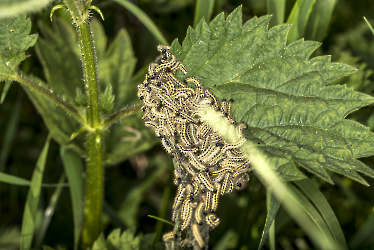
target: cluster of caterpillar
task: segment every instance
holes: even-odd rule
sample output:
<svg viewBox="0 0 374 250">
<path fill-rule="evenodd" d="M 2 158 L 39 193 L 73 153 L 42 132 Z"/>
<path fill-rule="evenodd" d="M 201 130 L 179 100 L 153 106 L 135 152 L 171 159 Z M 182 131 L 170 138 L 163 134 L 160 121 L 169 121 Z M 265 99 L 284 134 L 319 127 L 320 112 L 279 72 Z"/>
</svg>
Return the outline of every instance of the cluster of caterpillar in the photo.
<svg viewBox="0 0 374 250">
<path fill-rule="evenodd" d="M 142 118 L 147 126 L 154 130 L 155 134 L 161 139 L 163 147 L 178 165 L 174 172 L 174 183 L 179 187 L 173 205 L 172 221 L 180 219 L 179 232 L 189 229 L 192 233 L 194 241 L 202 249 L 206 246 L 199 227 L 207 224 L 211 230 L 219 224 L 220 220 L 215 214 L 218 204 L 219 196 L 232 192 L 234 188 L 240 189 L 242 181 L 248 181 L 249 160 L 239 148 L 246 140 L 242 134 L 242 130 L 246 128 L 245 124 L 235 125 L 230 133 L 230 141 L 224 139 L 198 116 L 199 112 L 204 108 L 212 107 L 221 114 L 230 124 L 236 124 L 230 112 L 233 100 L 228 101 L 224 100 L 220 103 L 210 91 L 204 89 L 196 78 L 188 78 L 182 83 L 175 75 L 178 69 L 187 75 L 187 70 L 181 62 L 177 61 L 176 57 L 170 53 L 170 47 L 158 45 L 157 49 L 162 53 L 154 62 L 150 64 L 146 77 L 143 83 L 138 86 L 138 96 L 144 103 L 143 108 L 144 114 Z M 170 232 L 162 236 L 165 242 L 173 242 L 178 238 L 178 234 Z"/>
</svg>

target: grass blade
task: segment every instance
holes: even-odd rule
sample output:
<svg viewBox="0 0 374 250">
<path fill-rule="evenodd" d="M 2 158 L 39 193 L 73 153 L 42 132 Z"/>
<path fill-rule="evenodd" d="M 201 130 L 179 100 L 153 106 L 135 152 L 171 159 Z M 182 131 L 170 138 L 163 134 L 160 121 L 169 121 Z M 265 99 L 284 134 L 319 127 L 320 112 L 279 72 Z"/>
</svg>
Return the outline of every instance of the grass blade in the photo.
<svg viewBox="0 0 374 250">
<path fill-rule="evenodd" d="M 194 25 L 192 26 L 196 27 L 199 21 L 204 17 L 206 22 L 209 23 L 212 14 L 215 1 L 213 0 L 197 0 L 196 2 L 194 18 Z"/>
<path fill-rule="evenodd" d="M 40 195 L 42 180 L 45 167 L 46 157 L 47 159 L 48 151 L 51 137 L 52 136 L 48 135 L 46 142 L 39 156 L 32 176 L 31 183 L 28 193 L 23 216 L 22 224 L 20 248 L 22 250 L 31 249 L 32 242 L 35 228 L 35 219 L 37 211 Z"/>
<path fill-rule="evenodd" d="M 168 203 L 170 195 L 171 190 L 170 185 L 167 185 L 164 189 L 162 197 L 161 207 L 158 216 L 160 218 L 165 218 L 166 212 L 168 207 Z M 163 226 L 163 221 L 157 218 L 158 219 L 156 223 L 155 230 L 155 234 L 156 232 L 154 243 L 161 241 L 162 230 Z M 154 216 L 150 216 L 149 214 L 149 217 L 155 218 Z"/>
<path fill-rule="evenodd" d="M 0 103 L 1 105 L 4 101 L 7 93 L 11 86 L 12 82 L 13 81 L 8 80 L 6 81 L 5 81 L 1 83 L 0 84 L 1 88 L 0 86 Z"/>
<path fill-rule="evenodd" d="M 160 43 L 164 45 L 169 45 L 167 41 L 160 31 L 151 19 L 138 7 L 129 1 L 125 0 L 113 0 L 116 2 L 121 5 L 138 18 L 143 24 Z"/>
<path fill-rule="evenodd" d="M 273 16 L 269 24 L 269 27 L 272 27 L 283 23 L 284 22 L 285 14 L 286 1 L 284 0 L 267 0 L 267 10 L 268 14 L 273 14 Z"/>
<path fill-rule="evenodd" d="M 305 34 L 306 25 L 310 15 L 312 11 L 315 0 L 297 0 L 293 7 L 293 8 L 286 22 L 291 24 L 293 25 L 290 30 L 289 32 L 288 39 L 288 43 L 292 42 L 303 37 Z"/>
<path fill-rule="evenodd" d="M 54 215 L 55 210 L 62 191 L 63 185 L 59 185 L 61 186 L 56 187 L 56 189 L 52 195 L 48 206 L 45 210 L 44 214 L 44 218 L 42 220 L 42 224 L 40 232 L 36 242 L 36 249 L 40 249 L 43 240 L 46 232 L 48 228 L 53 215 Z M 63 173 L 60 178 L 59 182 L 57 183 L 62 184 L 63 184 L 66 178 L 65 179 L 65 174 Z"/>
<path fill-rule="evenodd" d="M 267 206 L 268 212 L 264 228 L 258 250 L 262 249 L 266 239 L 267 235 L 269 234 L 270 249 L 273 250 L 275 249 L 275 240 L 274 233 L 275 235 L 274 227 L 274 223 L 275 217 L 279 209 L 280 203 L 272 194 L 270 189 L 267 189 Z"/>
<path fill-rule="evenodd" d="M 15 137 L 15 135 L 17 130 L 17 126 L 19 118 L 19 114 L 21 109 L 22 99 L 23 94 L 22 93 L 18 94 L 17 100 L 10 117 L 7 123 L 6 129 L 4 132 L 4 139 L 1 152 L 0 155 L 0 172 L 4 171 L 7 158 L 8 158 L 12 143 Z"/>
<path fill-rule="evenodd" d="M 1 182 L 14 185 L 23 186 L 30 186 L 32 182 L 26 179 L 22 178 L 12 175 L 0 172 L 0 182 Z M 64 183 L 50 184 L 42 183 L 41 186 L 44 187 L 68 187 L 71 185 L 68 183 Z"/>
<path fill-rule="evenodd" d="M 28 186 L 32 183 L 30 181 L 19 177 L 4 173 L 1 173 L 0 171 L 0 182 L 16 185 L 24 186 Z"/>
<path fill-rule="evenodd" d="M 367 220 L 360 228 L 356 233 L 352 239 L 349 244 L 349 248 L 352 249 L 362 249 L 366 247 L 366 246 L 370 246 L 370 241 L 373 241 L 374 227 L 374 211 Z"/>
<path fill-rule="evenodd" d="M 311 14 L 307 25 L 306 32 L 306 39 L 308 40 L 312 40 L 322 42 L 327 33 L 327 32 L 330 22 L 335 5 L 337 1 L 338 0 L 325 0 L 321 1 L 316 1 L 315 5 L 313 6 L 313 10 Z"/>
<path fill-rule="evenodd" d="M 306 194 L 306 195 L 312 202 L 322 216 L 326 223 L 332 235 L 335 239 L 336 243 L 339 244 L 340 249 L 348 249 L 348 248 L 343 232 L 337 219 L 333 211 L 323 195 L 317 188 L 315 188 L 309 179 L 304 179 L 302 180 L 293 182 Z"/>
<path fill-rule="evenodd" d="M 294 194 L 294 198 L 295 200 L 301 207 L 310 217 L 317 226 L 326 240 L 331 241 L 332 239 L 332 235 L 328 228 L 328 226 L 319 213 L 315 208 L 309 201 L 304 194 L 293 185 L 289 185 L 289 187 L 290 191 Z"/>
<path fill-rule="evenodd" d="M 84 187 L 83 178 L 83 166 L 81 158 L 72 150 L 62 146 L 60 149 L 60 154 L 64 167 L 66 176 L 67 176 L 69 183 L 74 183 L 74 185 L 70 185 L 70 191 L 72 203 L 72 207 L 74 222 L 74 249 L 78 248 L 79 239 L 81 234 L 83 223 L 83 196 L 84 192 L 83 187 Z"/>
<path fill-rule="evenodd" d="M 363 17 L 366 22 L 368 25 L 370 29 L 374 36 L 374 30 L 372 26 L 370 24 L 366 18 L 367 17 Z"/>
</svg>

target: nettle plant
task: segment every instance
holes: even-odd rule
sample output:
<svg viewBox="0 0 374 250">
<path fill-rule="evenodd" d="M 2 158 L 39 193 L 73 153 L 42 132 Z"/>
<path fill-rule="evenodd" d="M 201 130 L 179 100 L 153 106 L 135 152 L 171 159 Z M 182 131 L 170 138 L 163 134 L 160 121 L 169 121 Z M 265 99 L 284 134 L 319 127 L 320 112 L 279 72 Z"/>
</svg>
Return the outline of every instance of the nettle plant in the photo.
<svg viewBox="0 0 374 250">
<path fill-rule="evenodd" d="M 81 241 L 82 249 L 125 249 L 130 246 L 143 248 L 152 244 L 154 235 L 134 237 L 134 228 L 122 233 L 115 229 L 106 239 L 99 233 L 103 202 L 104 165 L 120 162 L 159 143 L 173 159 L 175 170 L 174 182 L 178 187 L 171 220 L 175 221 L 174 230 L 162 236 L 168 249 L 195 248 L 208 249 L 209 231 L 219 225 L 220 219 L 215 213 L 219 208 L 219 197 L 242 187 L 251 172 L 263 182 L 269 192 L 268 215 L 260 247 L 270 229 L 281 200 L 284 206 L 319 248 L 347 249 L 344 236 L 334 214 L 324 213 L 320 215 L 311 203 L 317 200 L 328 206 L 327 202 L 306 176 L 303 169 L 332 184 L 331 172 L 338 173 L 368 186 L 358 172 L 374 178 L 374 171 L 357 159 L 374 155 L 374 135 L 368 128 L 345 118 L 350 113 L 374 102 L 374 98 L 340 85 L 329 85 L 336 79 L 355 73 L 356 68 L 340 63 L 331 63 L 330 56 L 309 57 L 320 46 L 319 42 L 298 40 L 287 45 L 287 36 L 291 25 L 285 24 L 268 29 L 271 15 L 253 18 L 242 25 L 242 10 L 239 6 L 226 19 L 222 12 L 208 24 L 202 19 L 194 29 L 189 27 L 182 46 L 176 38 L 170 46 L 159 46 L 160 56 L 144 71 L 134 74 L 136 60 L 133 54 L 129 35 L 122 29 L 108 48 L 105 34 L 99 20 L 90 21 L 90 10 L 101 10 L 87 2 L 65 0 L 65 5 L 57 5 L 52 12 L 61 7 L 71 14 L 73 25 L 60 18 L 53 21 L 53 30 L 40 24 L 42 38 L 30 33 L 30 20 L 24 15 L 2 19 L 0 23 L 0 78 L 6 89 L 13 81 L 21 84 L 43 118 L 51 134 L 39 158 L 32 180 L 23 218 L 21 249 L 31 249 L 41 183 L 50 137 L 61 145 L 61 155 L 70 187 L 73 202 L 75 249 Z M 47 84 L 36 77 L 22 73 L 17 68 L 27 56 L 24 52 L 36 43 L 36 52 L 43 66 Z M 83 155 L 86 162 L 84 172 L 75 154 Z M 285 187 L 284 182 L 294 182 L 298 189 L 293 186 Z M 85 172 L 84 178 L 75 173 Z M 299 190 L 307 194 L 307 199 Z"/>
</svg>

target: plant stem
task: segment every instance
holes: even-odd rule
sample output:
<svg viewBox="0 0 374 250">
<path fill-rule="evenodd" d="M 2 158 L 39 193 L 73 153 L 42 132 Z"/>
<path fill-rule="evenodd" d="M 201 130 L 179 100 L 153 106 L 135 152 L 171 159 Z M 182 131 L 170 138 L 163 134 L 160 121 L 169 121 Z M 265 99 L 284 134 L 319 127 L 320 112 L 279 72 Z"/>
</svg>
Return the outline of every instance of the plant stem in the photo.
<svg viewBox="0 0 374 250">
<path fill-rule="evenodd" d="M 129 108 L 123 109 L 107 118 L 103 123 L 103 127 L 104 129 L 109 127 L 114 123 L 120 120 L 125 117 L 133 114 L 139 112 L 142 106 L 143 105 L 140 105 Z"/>
<path fill-rule="evenodd" d="M 68 103 L 66 102 L 50 91 L 42 87 L 28 79 L 19 75 L 16 72 L 13 77 L 14 80 L 28 87 L 32 90 L 44 96 L 66 111 L 68 114 L 73 116 L 77 121 L 83 125 L 87 123 L 84 119 L 75 108 Z"/>
<path fill-rule="evenodd" d="M 82 249 L 86 249 L 87 247 L 91 247 L 93 243 L 99 235 L 101 227 L 101 218 L 103 202 L 103 195 L 104 191 L 103 180 L 104 173 L 101 137 L 102 137 L 102 129 L 100 113 L 100 93 L 98 81 L 97 64 L 93 41 L 88 21 L 89 15 L 87 6 L 75 5 L 78 1 L 64 0 L 72 11 L 72 15 L 75 23 L 78 36 L 78 41 L 80 48 L 87 105 L 87 122 L 88 132 L 86 138 L 86 180 L 84 218 L 84 222 L 82 236 Z M 78 16 L 76 13 L 76 9 L 81 10 Z"/>
<path fill-rule="evenodd" d="M 87 133 L 86 140 L 87 153 L 86 164 L 86 191 L 85 196 L 84 219 L 84 223 L 82 235 L 82 249 L 86 249 L 87 247 L 91 247 L 93 243 L 97 238 L 100 232 L 100 227 L 101 217 L 103 202 L 103 180 L 104 172 L 102 155 L 101 150 L 101 146 L 98 148 L 97 146 L 95 133 Z M 101 134 L 101 130 L 97 132 Z"/>
</svg>

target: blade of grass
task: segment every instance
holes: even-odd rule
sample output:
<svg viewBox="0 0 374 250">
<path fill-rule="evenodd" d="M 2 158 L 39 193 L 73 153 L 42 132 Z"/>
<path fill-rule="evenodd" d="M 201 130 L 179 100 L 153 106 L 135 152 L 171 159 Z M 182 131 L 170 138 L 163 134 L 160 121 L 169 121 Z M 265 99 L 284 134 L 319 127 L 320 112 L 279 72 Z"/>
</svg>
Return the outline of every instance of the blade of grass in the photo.
<svg viewBox="0 0 374 250">
<path fill-rule="evenodd" d="M 156 221 L 161 221 L 163 223 L 169 224 L 173 226 L 174 226 L 174 224 L 166 220 L 156 216 L 150 215 L 147 216 L 154 219 L 158 220 Z"/>
<path fill-rule="evenodd" d="M 368 25 L 370 29 L 374 36 L 374 30 L 372 26 L 370 24 L 366 18 L 367 17 L 363 17 L 366 22 Z"/>
<path fill-rule="evenodd" d="M 32 182 L 26 179 L 22 178 L 12 175 L 0 172 L 0 182 L 1 182 L 14 185 L 23 186 L 30 186 Z M 65 183 L 59 184 L 60 183 L 54 184 L 50 184 L 42 183 L 41 186 L 44 187 L 69 187 L 70 185 L 69 183 Z"/>
<path fill-rule="evenodd" d="M 17 97 L 17 100 L 7 124 L 6 128 L 4 132 L 4 139 L 0 155 L 0 172 L 3 172 L 5 168 L 6 161 L 9 155 L 10 150 L 17 130 L 17 126 L 19 118 L 19 115 L 21 108 L 23 93 L 22 91 Z"/>
<path fill-rule="evenodd" d="M 167 185 L 164 189 L 162 197 L 161 207 L 158 216 L 160 218 L 165 218 L 167 207 L 168 209 L 168 202 L 170 195 L 170 185 Z M 159 220 L 157 220 L 155 228 L 156 237 L 155 235 L 154 243 L 160 242 L 161 241 L 161 237 L 163 225 L 163 221 Z M 149 217 L 151 217 L 150 215 Z"/>
<path fill-rule="evenodd" d="M 285 14 L 286 1 L 284 0 L 267 0 L 267 10 L 268 14 L 273 14 L 273 16 L 269 24 L 269 27 L 272 27 L 283 23 L 284 22 Z"/>
<path fill-rule="evenodd" d="M 7 93 L 10 87 L 11 87 L 12 81 L 7 80 L 9 81 L 5 81 L 0 84 L 1 87 L 0 92 L 0 103 L 1 105 L 4 101 Z"/>
<path fill-rule="evenodd" d="M 263 246 L 265 242 L 267 236 L 269 233 L 269 238 L 270 248 L 271 250 L 275 250 L 275 228 L 274 224 L 275 217 L 279 209 L 280 203 L 272 194 L 270 189 L 267 189 L 266 195 L 267 207 L 268 212 L 264 228 L 258 250 L 262 249 Z"/>
<path fill-rule="evenodd" d="M 40 249 L 43 240 L 50 223 L 51 219 L 54 214 L 56 207 L 62 191 L 64 180 L 65 182 L 65 174 L 63 173 L 60 178 L 58 183 L 62 185 L 56 187 L 56 188 L 50 200 L 48 207 L 45 209 L 44 214 L 42 221 L 42 224 L 41 229 L 36 242 L 36 249 Z"/>
<path fill-rule="evenodd" d="M 151 19 L 138 7 L 129 1 L 125 0 L 113 0 L 116 2 L 121 5 L 138 18 L 143 24 L 160 43 L 164 45 L 169 45 L 167 41 L 160 31 Z"/>
<path fill-rule="evenodd" d="M 326 223 L 323 219 L 319 213 L 315 208 L 309 201 L 301 191 L 297 189 L 294 185 L 289 185 L 289 189 L 293 192 L 295 199 L 295 200 L 301 207 L 310 217 L 314 222 L 317 226 L 323 235 L 327 240 L 331 241 L 333 237 Z"/>
<path fill-rule="evenodd" d="M 337 0 L 324 0 L 322 1 L 316 1 L 309 19 L 306 30 L 306 39 L 309 40 L 317 41 L 322 42 L 327 33 L 328 28 L 330 23 L 333 11 Z"/>
<path fill-rule="evenodd" d="M 352 239 L 349 244 L 349 249 L 362 249 L 366 246 L 368 246 L 368 241 L 372 240 L 372 239 L 374 232 L 374 211 L 373 211 L 370 216 L 365 223 L 361 226 Z"/>
<path fill-rule="evenodd" d="M 70 186 L 70 192 L 72 203 L 72 208 L 74 224 L 74 249 L 77 249 L 82 229 L 83 223 L 83 196 L 84 192 L 83 187 L 84 187 L 83 176 L 84 172 L 83 171 L 83 166 L 81 158 L 72 150 L 62 146 L 60 149 L 60 154 L 64 167 L 66 176 L 67 176 L 69 183 L 73 183 L 75 184 Z"/>
<path fill-rule="evenodd" d="M 304 36 L 307 22 L 312 11 L 315 0 L 297 0 L 293 7 L 293 8 L 286 22 L 286 23 L 290 23 L 293 25 L 292 26 L 289 32 L 288 39 L 288 43 L 292 42 L 303 37 Z"/>
<path fill-rule="evenodd" d="M 48 135 L 46 142 L 39 156 L 32 176 L 31 183 L 28 193 L 23 216 L 22 225 L 20 247 L 21 250 L 31 249 L 32 242 L 35 228 L 35 219 L 37 211 L 40 195 L 42 180 L 45 167 L 46 157 L 47 159 L 48 151 L 51 137 L 52 136 Z"/>
<path fill-rule="evenodd" d="M 348 249 L 348 248 L 343 232 L 337 219 L 333 211 L 323 195 L 317 188 L 315 188 L 309 179 L 305 179 L 298 181 L 293 181 L 306 195 L 312 202 L 322 216 L 326 223 L 329 229 L 337 244 L 340 244 L 341 249 Z"/>
<path fill-rule="evenodd" d="M 206 22 L 209 23 L 212 14 L 215 1 L 213 0 L 197 0 L 196 3 L 195 8 L 194 21 L 193 26 L 196 27 L 199 21 L 204 17 Z"/>
</svg>

